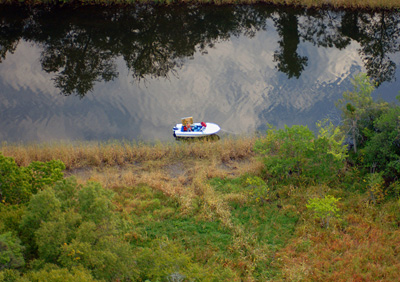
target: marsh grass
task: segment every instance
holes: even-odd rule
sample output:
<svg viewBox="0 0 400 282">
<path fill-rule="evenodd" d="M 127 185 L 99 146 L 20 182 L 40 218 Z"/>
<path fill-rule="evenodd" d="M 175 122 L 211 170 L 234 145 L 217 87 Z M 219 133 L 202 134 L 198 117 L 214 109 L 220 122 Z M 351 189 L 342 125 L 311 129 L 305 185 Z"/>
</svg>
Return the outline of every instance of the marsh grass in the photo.
<svg viewBox="0 0 400 282">
<path fill-rule="evenodd" d="M 396 281 L 400 264 L 400 219 L 398 198 L 388 198 L 376 205 L 368 202 L 367 185 L 357 170 L 349 168 L 333 182 L 316 184 L 303 183 L 294 179 L 283 182 L 278 179 L 268 179 L 263 163 L 253 152 L 255 138 L 241 138 L 207 142 L 164 144 L 160 143 L 152 144 L 122 142 L 30 145 L 26 146 L 3 144 L 0 149 L 4 155 L 14 157 L 19 165 L 26 165 L 33 161 L 60 159 L 68 164 L 64 175 L 77 177 L 79 183 L 84 184 L 89 181 L 96 181 L 115 192 L 113 200 L 117 209 L 129 227 L 123 235 L 140 253 L 142 249 L 151 248 L 156 240 L 166 238 L 181 248 L 192 261 L 214 276 L 217 281 Z M 306 207 L 308 199 L 322 196 L 327 194 L 343 199 L 338 203 L 340 218 L 333 220 L 329 228 L 324 228 Z M 249 177 L 266 175 L 264 181 L 272 191 L 268 201 L 257 203 L 249 195 L 246 181 Z"/>
<path fill-rule="evenodd" d="M 283 203 L 284 207 L 299 215 L 299 220 L 296 226 L 293 237 L 286 241 L 286 245 L 277 251 L 273 265 L 280 270 L 280 278 L 285 281 L 395 281 L 397 274 L 395 270 L 400 264 L 399 248 L 400 234 L 398 227 L 399 220 L 397 216 L 399 206 L 396 201 L 388 200 L 383 205 L 373 205 L 368 202 L 364 194 L 353 191 L 338 188 L 320 187 L 288 187 L 282 187 L 280 194 L 284 197 Z M 311 212 L 304 209 L 306 199 L 323 193 L 329 193 L 343 199 L 339 203 L 341 218 L 334 221 L 329 229 L 322 228 L 318 220 L 313 219 Z"/>
<path fill-rule="evenodd" d="M 239 192 L 240 178 L 225 178 L 222 184 L 217 185 L 220 180 L 209 180 L 205 169 L 201 167 L 195 167 L 199 172 L 188 185 L 182 185 L 182 189 L 179 194 L 170 195 L 166 194 L 155 184 L 142 184 L 132 187 L 114 187 L 115 196 L 114 200 L 117 204 L 119 210 L 126 220 L 131 221 L 135 228 L 124 236 L 133 244 L 138 247 L 148 247 L 153 240 L 164 237 L 176 240 L 182 244 L 187 254 L 191 256 L 194 262 L 207 267 L 211 271 L 221 271 L 221 267 L 234 273 L 234 279 L 229 281 L 264 281 L 279 274 L 279 270 L 270 267 L 277 250 L 283 247 L 285 243 L 293 234 L 298 217 L 292 213 L 283 212 L 275 206 L 253 206 L 245 194 Z M 237 185 L 236 192 L 230 188 Z"/>
<path fill-rule="evenodd" d="M 382 203 L 378 205 L 372 203 L 365 194 L 366 187 L 360 186 L 355 189 L 348 186 L 349 180 L 343 179 L 332 187 L 324 184 L 318 185 L 300 185 L 286 184 L 273 187 L 273 192 L 275 196 L 267 206 L 250 204 L 249 199 L 237 199 L 243 189 L 245 176 L 230 180 L 215 178 L 211 182 L 217 192 L 230 196 L 225 199 L 232 199 L 229 203 L 231 207 L 231 219 L 233 226 L 242 228 L 254 236 L 261 245 L 254 244 L 251 236 L 245 238 L 249 249 L 262 248 L 265 256 L 259 260 L 269 267 L 261 267 L 256 262 L 253 274 L 279 281 L 395 281 L 398 276 L 397 270 L 400 265 L 400 231 L 399 204 L 397 200 L 388 198 Z M 340 218 L 332 220 L 332 226 L 328 229 L 321 227 L 321 222 L 313 218 L 311 212 L 306 209 L 307 199 L 319 196 L 329 194 L 342 199 L 339 203 Z M 355 173 L 353 178 L 357 181 L 359 173 Z"/>
<path fill-rule="evenodd" d="M 164 144 L 160 143 L 152 144 L 120 142 L 104 143 L 47 144 L 35 145 L 15 145 L 3 144 L 0 148 L 3 155 L 13 157 L 19 165 L 25 166 L 34 161 L 48 161 L 54 159 L 62 160 L 66 166 L 65 176 L 75 175 L 80 183 L 88 181 L 95 181 L 100 183 L 105 187 L 112 189 L 120 187 L 132 187 L 142 184 L 146 184 L 167 195 L 180 195 L 183 207 L 187 207 L 188 211 L 192 209 L 192 196 L 202 192 L 207 209 L 213 209 L 222 216 L 223 210 L 213 203 L 213 191 L 204 186 L 203 183 L 214 177 L 233 177 L 246 173 L 259 173 L 263 166 L 261 162 L 257 161 L 252 149 L 254 138 L 242 138 L 240 139 L 228 139 L 217 142 L 178 143 Z"/>
<path fill-rule="evenodd" d="M 398 230 L 389 230 L 375 221 L 371 222 L 368 218 L 346 214 L 344 219 L 348 222 L 348 226 L 344 229 L 340 228 L 336 228 L 332 230 L 326 230 L 318 228 L 314 225 L 307 225 L 297 229 L 302 231 L 284 248 L 278 252 L 278 257 L 281 259 L 283 276 L 287 281 L 395 281 L 398 276 L 395 269 L 399 269 L 399 262 L 398 247 L 400 240 L 400 235 Z"/>
<path fill-rule="evenodd" d="M 247 158 L 253 155 L 253 150 L 254 138 L 231 139 L 227 138 L 218 142 L 172 143 L 159 143 L 153 144 L 113 141 L 115 142 L 101 143 L 80 142 L 74 143 L 56 143 L 25 145 L 11 144 L 4 143 L 0 145 L 0 150 L 4 155 L 13 157 L 18 165 L 26 166 L 33 161 L 47 161 L 55 159 L 63 161 L 67 168 L 67 170 L 71 170 L 86 167 L 93 167 L 122 166 L 154 161 L 162 161 L 166 166 L 170 161 L 183 160 L 190 158 L 212 160 L 218 159 L 225 163 L 234 160 L 238 160 Z"/>
<path fill-rule="evenodd" d="M 253 281 L 255 276 L 266 278 L 268 272 L 261 266 L 269 262 L 276 248 L 272 239 L 263 243 L 261 239 L 265 238 L 265 229 L 271 229 L 271 223 L 257 227 L 265 216 L 261 207 L 257 207 L 251 214 L 255 216 L 259 213 L 264 215 L 245 224 L 246 219 L 238 220 L 238 214 L 233 207 L 238 205 L 243 207 L 250 204 L 246 194 L 239 190 L 220 193 L 226 188 L 217 187 L 212 179 L 221 179 L 225 181 L 224 185 L 235 185 L 241 181 L 235 180 L 243 175 L 260 175 L 264 165 L 253 152 L 254 138 L 223 139 L 217 142 L 205 142 L 166 144 L 158 143 L 152 144 L 120 142 L 102 143 L 51 144 L 31 145 L 17 145 L 3 144 L 0 149 L 4 155 L 14 157 L 19 165 L 26 165 L 33 161 L 47 161 L 53 159 L 59 159 L 66 163 L 65 176 L 76 176 L 79 183 L 84 184 L 89 181 L 94 181 L 115 192 L 114 201 L 118 210 L 125 220 L 132 223 L 135 228 L 125 233 L 124 237 L 137 247 L 148 247 L 154 239 L 165 237 L 180 241 L 195 262 L 222 273 L 221 268 L 230 269 L 238 279 Z"/>
</svg>

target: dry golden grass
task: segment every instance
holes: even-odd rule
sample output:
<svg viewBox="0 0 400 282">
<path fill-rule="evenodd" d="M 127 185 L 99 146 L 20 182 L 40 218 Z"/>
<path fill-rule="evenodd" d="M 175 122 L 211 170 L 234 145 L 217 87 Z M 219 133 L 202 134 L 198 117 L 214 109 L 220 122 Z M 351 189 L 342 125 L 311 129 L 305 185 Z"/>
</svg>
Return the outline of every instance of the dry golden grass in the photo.
<svg viewBox="0 0 400 282">
<path fill-rule="evenodd" d="M 178 144 L 172 143 L 165 144 L 161 143 L 153 144 L 137 144 L 124 142 L 104 143 L 80 143 L 25 145 L 4 144 L 0 145 L 0 151 L 3 155 L 13 157 L 16 161 L 18 165 L 26 166 L 33 161 L 47 161 L 55 159 L 61 160 L 66 166 L 67 170 L 70 170 L 87 167 L 99 167 L 122 166 L 154 161 L 160 162 L 165 165 L 179 160 L 183 161 L 188 158 L 195 159 L 203 159 L 213 161 L 220 161 L 226 163 L 235 160 L 245 159 L 253 155 L 252 150 L 255 138 L 242 138 L 240 139 L 227 139 L 216 142 L 183 142 Z"/>
</svg>

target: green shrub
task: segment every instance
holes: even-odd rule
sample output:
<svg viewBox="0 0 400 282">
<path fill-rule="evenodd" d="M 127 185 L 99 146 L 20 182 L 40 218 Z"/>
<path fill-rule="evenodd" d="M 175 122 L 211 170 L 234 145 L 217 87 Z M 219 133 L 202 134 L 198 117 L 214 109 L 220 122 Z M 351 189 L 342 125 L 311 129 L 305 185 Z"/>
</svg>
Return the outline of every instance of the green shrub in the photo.
<svg viewBox="0 0 400 282">
<path fill-rule="evenodd" d="M 80 189 L 78 193 L 79 209 L 80 214 L 84 217 L 85 220 L 89 220 L 94 222 L 99 223 L 105 220 L 107 221 L 111 218 L 113 210 L 113 205 L 111 201 L 113 194 L 112 192 L 103 188 L 99 183 L 93 182 L 89 182 L 88 184 Z"/>
<path fill-rule="evenodd" d="M 391 180 L 395 179 L 400 172 L 400 106 L 396 106 L 389 109 L 373 122 L 374 128 L 368 135 L 369 138 L 364 148 L 362 149 L 363 163 L 365 166 L 379 172 L 382 172 L 384 177 Z"/>
<path fill-rule="evenodd" d="M 388 102 L 374 102 L 371 94 L 375 88 L 370 78 L 365 73 L 361 73 L 356 75 L 352 82 L 354 88 L 353 91 L 347 91 L 343 93 L 343 98 L 338 100 L 337 106 L 342 112 L 342 127 L 344 132 L 348 132 L 353 144 L 354 153 L 357 153 L 358 147 L 362 148 L 365 144 L 365 142 L 368 138 L 366 133 L 369 131 L 373 131 L 373 121 L 380 116 L 382 112 L 386 110 L 388 106 Z"/>
<path fill-rule="evenodd" d="M 265 156 L 264 160 L 268 173 L 277 178 L 285 178 L 289 177 L 293 174 L 300 175 L 303 169 L 303 165 L 305 161 L 306 152 L 312 149 L 312 141 L 314 137 L 312 132 L 305 126 L 295 125 L 290 128 L 286 124 L 284 129 L 277 130 L 273 128 L 267 131 L 267 136 L 263 139 L 258 140 L 255 145 L 255 150 Z"/>
<path fill-rule="evenodd" d="M 330 195 L 327 195 L 323 198 L 315 198 L 309 199 L 308 203 L 306 207 L 314 212 L 314 217 L 321 220 L 322 226 L 329 228 L 329 223 L 331 218 L 339 217 L 339 209 L 336 204 L 340 199 Z"/>
<path fill-rule="evenodd" d="M 65 165 L 60 161 L 53 160 L 45 163 L 41 162 L 32 162 L 28 167 L 19 167 L 15 162 L 13 158 L 3 156 L 0 152 L 0 201 L 3 203 L 15 204 L 28 202 L 31 196 L 48 185 L 52 185 L 57 181 L 63 178 L 62 170 L 65 170 Z"/>
<path fill-rule="evenodd" d="M 21 205 L 0 205 L 0 233 L 6 232 L 10 231 L 16 234 L 20 233 L 20 223 L 23 215 L 25 211 L 25 206 Z"/>
<path fill-rule="evenodd" d="M 28 205 L 25 213 L 22 218 L 20 227 L 23 235 L 22 239 L 27 243 L 32 246 L 35 232 L 40 228 L 43 223 L 53 220 L 61 211 L 61 205 L 60 201 L 56 197 L 54 191 L 50 189 L 46 189 L 33 196 Z"/>
<path fill-rule="evenodd" d="M 63 179 L 63 171 L 65 167 L 64 163 L 58 160 L 53 160 L 46 162 L 42 162 L 36 161 L 29 164 L 26 170 L 30 175 L 30 183 L 32 187 L 32 193 L 35 194 L 46 186 L 51 185 L 62 179 Z"/>
<path fill-rule="evenodd" d="M 255 150 L 264 156 L 264 161 L 267 172 L 273 177 L 282 180 L 296 178 L 313 182 L 317 182 L 331 180 L 337 178 L 338 171 L 344 167 L 344 161 L 346 156 L 346 152 L 341 131 L 326 121 L 318 124 L 320 131 L 319 136 L 315 138 L 313 132 L 305 126 L 294 125 L 290 128 L 286 126 L 281 130 L 270 129 L 266 137 L 257 141 L 255 145 Z"/>
<path fill-rule="evenodd" d="M 270 200 L 270 193 L 271 193 L 270 189 L 266 184 L 260 177 L 254 176 L 252 177 L 247 177 L 246 182 L 247 186 L 248 185 L 246 190 L 247 194 L 250 198 L 251 199 L 257 203 L 262 205 L 266 203 Z"/>
<path fill-rule="evenodd" d="M 128 242 L 124 241 L 122 231 L 118 229 L 120 221 L 114 211 L 114 206 L 111 201 L 112 193 L 97 183 L 89 183 L 83 186 L 77 184 L 76 179 L 69 178 L 59 182 L 54 186 L 38 192 L 29 202 L 21 222 L 21 230 L 23 230 L 23 238 L 28 248 L 28 257 L 35 257 L 40 261 L 53 264 L 70 269 L 82 267 L 90 270 L 91 275 L 96 279 L 111 281 L 135 281 L 138 273 L 132 248 Z M 40 272 L 40 275 L 50 275 L 48 270 L 44 273 Z M 57 270 L 57 273 L 62 273 L 66 270 Z"/>
<path fill-rule="evenodd" d="M 137 256 L 137 263 L 140 270 L 140 276 L 143 281 L 147 280 L 154 281 L 208 281 L 212 280 L 212 274 L 205 269 L 203 269 L 197 264 L 192 262 L 191 258 L 189 257 L 179 245 L 174 242 L 164 238 L 165 239 L 157 239 L 153 241 L 150 247 L 141 249 Z"/>
<path fill-rule="evenodd" d="M 23 251 L 24 247 L 22 246 L 19 238 L 13 236 L 11 232 L 6 232 L 8 233 L 0 234 L 0 271 L 4 269 L 14 269 L 22 267 L 25 263 L 23 256 Z"/>
<path fill-rule="evenodd" d="M 367 182 L 367 184 L 368 200 L 374 204 L 382 202 L 385 196 L 384 184 L 384 180 L 382 176 L 382 173 L 372 173 L 367 176 L 366 180 L 363 181 Z"/>
<path fill-rule="evenodd" d="M 62 268 L 52 264 L 47 264 L 44 268 L 36 271 L 31 271 L 24 275 L 24 279 L 27 279 L 21 281 L 40 282 L 44 281 L 49 282 L 93 282 L 97 281 L 91 276 L 90 271 L 81 267 L 77 267 L 72 269 Z"/>
<path fill-rule="evenodd" d="M 14 159 L 9 157 L 5 157 L 0 153 L 0 195 L 2 203 L 7 203 L 14 204 L 28 202 L 32 193 L 32 187 L 29 183 L 29 175 L 21 168 L 15 163 Z"/>
<path fill-rule="evenodd" d="M 21 280 L 20 277 L 20 273 L 18 270 L 12 269 L 6 269 L 2 271 L 0 271 L 0 282 L 16 282 L 14 281 L 23 282 L 30 282 L 27 280 Z"/>
</svg>

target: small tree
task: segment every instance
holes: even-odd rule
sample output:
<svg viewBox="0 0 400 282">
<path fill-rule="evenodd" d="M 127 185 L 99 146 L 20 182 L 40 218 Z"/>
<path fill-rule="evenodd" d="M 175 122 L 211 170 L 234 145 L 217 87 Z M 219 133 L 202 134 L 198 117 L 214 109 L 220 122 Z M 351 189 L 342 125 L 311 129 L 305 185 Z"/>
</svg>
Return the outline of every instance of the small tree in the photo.
<svg viewBox="0 0 400 282">
<path fill-rule="evenodd" d="M 31 194 L 31 187 L 29 183 L 29 175 L 24 172 L 15 162 L 13 158 L 3 156 L 0 152 L 0 201 L 3 203 L 7 203 L 14 204 L 21 203 L 29 201 Z"/>
<path fill-rule="evenodd" d="M 112 193 L 97 183 L 91 182 L 84 185 L 79 185 L 75 178 L 68 178 L 33 195 L 27 206 L 25 213 L 21 220 L 20 229 L 22 234 L 21 238 L 26 242 L 27 250 L 27 256 L 35 257 L 46 263 L 53 263 L 68 269 L 74 269 L 78 267 L 89 269 L 93 278 L 105 281 L 137 281 L 138 272 L 132 246 L 124 238 L 121 230 L 122 220 L 115 211 L 115 207 L 111 200 Z"/>
<path fill-rule="evenodd" d="M 217 281 L 217 279 L 213 279 L 214 275 L 196 263 L 192 262 L 191 258 L 177 242 L 171 241 L 166 238 L 152 240 L 150 247 L 147 248 L 143 248 L 138 252 L 136 261 L 141 273 L 140 274 L 141 281 L 151 280 L 152 281 Z"/>
<path fill-rule="evenodd" d="M 252 177 L 248 177 L 246 180 L 247 188 L 247 192 L 248 196 L 252 198 L 255 202 L 260 204 L 262 205 L 266 203 L 270 200 L 270 189 L 267 185 L 260 177 L 254 176 Z"/>
<path fill-rule="evenodd" d="M 376 172 L 368 175 L 367 180 L 363 180 L 368 183 L 367 189 L 368 193 L 368 201 L 372 202 L 374 204 L 381 202 L 384 198 L 385 194 L 384 187 L 384 180 L 382 176 L 382 173 L 378 173 Z"/>
<path fill-rule="evenodd" d="M 307 152 L 313 148 L 312 140 L 314 139 L 314 135 L 312 131 L 308 129 L 308 127 L 300 125 L 296 125 L 289 127 L 285 125 L 286 128 L 277 130 L 273 128 L 267 131 L 268 134 L 264 140 L 258 140 L 255 146 L 255 150 L 265 156 L 265 164 L 268 171 L 271 174 L 275 177 L 286 178 L 293 174 L 300 175 L 303 169 L 303 166 Z"/>
<path fill-rule="evenodd" d="M 23 256 L 23 251 L 24 247 L 21 245 L 21 241 L 17 237 L 13 236 L 11 232 L 8 232 L 0 235 L 0 271 L 4 269 L 13 269 L 22 267 L 25 263 Z"/>
<path fill-rule="evenodd" d="M 400 171 L 400 106 L 392 106 L 374 121 L 374 130 L 371 130 L 368 141 L 363 149 L 363 163 L 372 171 L 383 172 L 382 176 L 387 180 L 393 180 L 397 178 Z"/>
<path fill-rule="evenodd" d="M 326 140 L 326 148 L 324 148 L 326 153 L 332 155 L 334 159 L 341 162 L 345 160 L 347 156 L 347 152 L 346 147 L 344 143 L 345 136 L 339 127 L 333 125 L 331 121 L 327 119 L 316 123 L 317 127 L 319 130 L 318 135 L 318 139 L 322 139 Z"/>
<path fill-rule="evenodd" d="M 258 140 L 255 145 L 255 150 L 265 156 L 264 161 L 266 169 L 273 177 L 284 179 L 284 178 L 301 177 L 313 182 L 319 182 L 329 179 L 336 178 L 338 171 L 344 166 L 344 162 L 346 155 L 346 150 L 343 144 L 343 135 L 339 128 L 335 127 L 328 121 L 324 121 L 317 124 L 320 129 L 319 135 L 316 139 L 313 132 L 305 126 L 297 125 L 278 130 L 274 129 L 270 129 L 266 138 Z"/>
<path fill-rule="evenodd" d="M 383 109 L 387 107 L 389 103 L 383 102 L 377 103 L 373 101 L 371 94 L 375 88 L 369 77 L 365 73 L 361 73 L 356 75 L 352 82 L 354 89 L 353 91 L 347 91 L 343 93 L 343 98 L 338 101 L 336 105 L 342 112 L 343 126 L 344 130 L 350 134 L 353 144 L 354 153 L 357 153 L 357 149 L 360 141 L 364 140 L 363 131 L 366 129 L 372 129 L 374 120 L 379 116 Z"/>
<path fill-rule="evenodd" d="M 32 162 L 28 167 L 21 167 L 17 165 L 13 158 L 3 156 L 0 152 L 0 201 L 3 203 L 16 204 L 28 202 L 32 195 L 43 189 L 45 186 L 54 184 L 57 181 L 63 179 L 63 170 L 65 169 L 65 165 L 61 161 L 55 160 L 47 162 Z"/>
<path fill-rule="evenodd" d="M 30 271 L 24 275 L 24 279 L 21 281 L 36 281 L 57 282 L 61 281 L 66 282 L 88 282 L 105 281 L 103 280 L 97 280 L 93 278 L 89 270 L 85 269 L 82 267 L 76 267 L 69 269 L 65 268 L 61 268 L 56 265 L 50 264 L 46 264 L 42 269 L 35 271 Z"/>
<path fill-rule="evenodd" d="M 323 198 L 315 198 L 309 199 L 308 203 L 306 207 L 314 212 L 314 218 L 317 218 L 321 220 L 322 226 L 329 228 L 329 223 L 331 218 L 338 217 L 339 217 L 339 209 L 336 205 L 340 198 L 334 198 L 336 197 L 329 195 L 327 195 Z"/>
</svg>

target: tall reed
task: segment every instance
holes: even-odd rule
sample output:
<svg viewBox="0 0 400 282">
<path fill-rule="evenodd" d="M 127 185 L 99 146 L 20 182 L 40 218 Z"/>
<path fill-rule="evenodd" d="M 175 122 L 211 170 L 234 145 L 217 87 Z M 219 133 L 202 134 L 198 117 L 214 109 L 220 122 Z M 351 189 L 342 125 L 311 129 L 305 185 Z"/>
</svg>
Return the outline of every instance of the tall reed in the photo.
<svg viewBox="0 0 400 282">
<path fill-rule="evenodd" d="M 88 167 L 96 167 L 119 166 L 142 163 L 142 162 L 157 161 L 167 164 L 171 161 L 178 160 L 184 160 L 189 158 L 210 160 L 217 159 L 224 162 L 243 159 L 253 155 L 253 150 L 254 138 L 242 138 L 238 139 L 226 139 L 215 142 L 174 143 L 162 143 L 150 144 L 126 142 L 122 142 L 118 141 L 105 143 L 83 142 L 77 143 L 55 143 L 27 145 L 10 144 L 4 143 L 0 145 L 0 152 L 6 156 L 13 157 L 18 165 L 26 166 L 33 161 L 47 161 L 55 159 L 60 160 L 66 165 L 67 170 Z"/>
</svg>

